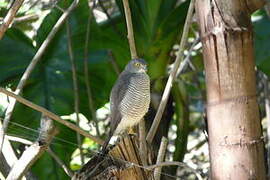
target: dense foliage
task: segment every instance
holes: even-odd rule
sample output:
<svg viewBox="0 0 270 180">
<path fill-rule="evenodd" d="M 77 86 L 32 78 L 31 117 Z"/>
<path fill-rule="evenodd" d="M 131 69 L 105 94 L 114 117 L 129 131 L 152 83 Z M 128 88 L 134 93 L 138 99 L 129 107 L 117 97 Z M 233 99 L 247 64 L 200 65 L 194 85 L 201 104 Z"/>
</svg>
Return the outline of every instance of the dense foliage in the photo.
<svg viewBox="0 0 270 180">
<path fill-rule="evenodd" d="M 72 48 L 76 63 L 79 88 L 79 110 L 91 122 L 94 115 L 89 111 L 84 69 L 84 58 L 87 58 L 90 83 L 94 106 L 96 110 L 104 107 L 108 103 L 110 90 L 117 76 L 113 63 L 121 70 L 130 59 L 125 20 L 121 1 L 111 2 L 103 2 L 110 16 L 101 22 L 97 22 L 97 16 L 93 16 L 86 0 L 81 0 L 78 6 L 71 14 L 68 19 L 71 31 Z M 179 41 L 187 10 L 188 2 L 181 3 L 177 0 L 137 0 L 130 2 L 136 44 L 139 56 L 145 59 L 149 64 L 149 74 L 151 78 L 152 94 L 160 99 L 168 76 L 168 71 L 175 58 L 175 50 Z M 191 54 L 189 63 L 174 85 L 171 96 L 171 105 L 173 109 L 173 115 L 165 117 L 170 127 L 169 139 L 171 146 L 175 146 L 175 151 L 169 155 L 176 160 L 183 160 L 187 150 L 187 139 L 190 134 L 190 140 L 197 139 L 194 145 L 198 144 L 205 139 L 201 137 L 203 126 L 202 114 L 204 110 L 205 94 L 203 63 L 200 42 L 190 51 L 191 46 L 198 37 L 198 31 L 195 22 L 190 36 L 186 54 Z M 63 26 L 49 45 L 23 90 L 22 96 L 31 101 L 44 107 L 60 116 L 74 114 L 74 98 L 72 82 L 72 73 L 67 43 L 68 38 L 65 25 Z M 23 73 L 40 46 L 44 41 L 61 14 L 59 7 L 66 9 L 72 1 L 66 1 L 57 2 L 57 7 L 50 5 L 49 12 L 43 20 L 40 26 L 36 29 L 32 26 L 33 20 L 12 26 L 0 42 L 0 86 L 15 89 Z M 264 11 L 259 11 L 254 16 L 256 67 L 270 77 L 270 65 L 269 36 L 270 22 Z M 37 135 L 41 114 L 23 105 L 18 103 L 8 129 L 8 134 L 28 139 L 34 141 Z M 60 132 L 52 144 L 52 148 L 67 165 L 78 154 L 76 138 L 76 133 L 64 126 L 56 124 Z M 41 179 L 63 179 L 67 178 L 64 172 L 46 152 L 33 166 L 32 172 Z M 97 150 L 98 146 L 89 139 L 84 139 L 85 154 L 90 155 Z M 90 28 L 87 53 L 85 54 L 86 37 L 88 25 Z M 6 105 L 0 102 L 0 112 L 3 117 Z M 6 14 L 6 5 L 2 4 L 0 15 Z M 31 38 L 25 34 L 27 30 L 35 33 Z M 18 16 L 23 16 L 28 13 L 28 9 L 20 12 Z M 80 164 L 72 163 L 72 169 L 78 169 Z M 104 132 L 104 123 L 99 123 L 101 132 Z M 101 5 L 97 4 L 94 9 L 102 11 Z M 14 147 L 20 149 L 20 143 L 13 143 Z M 200 157 L 195 161 L 205 161 L 205 157 Z M 179 138 L 174 142 L 176 133 Z M 45 11 L 44 6 L 40 10 Z M 98 121 L 103 122 L 105 118 Z"/>
</svg>

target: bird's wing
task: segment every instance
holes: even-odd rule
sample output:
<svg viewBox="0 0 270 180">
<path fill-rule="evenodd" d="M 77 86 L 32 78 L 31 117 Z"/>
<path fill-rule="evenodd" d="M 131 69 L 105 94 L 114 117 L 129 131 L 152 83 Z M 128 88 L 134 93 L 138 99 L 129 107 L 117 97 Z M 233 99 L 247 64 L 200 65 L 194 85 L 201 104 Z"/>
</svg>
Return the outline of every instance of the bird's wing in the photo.
<svg viewBox="0 0 270 180">
<path fill-rule="evenodd" d="M 111 111 L 110 120 L 110 135 L 114 135 L 113 134 L 116 129 L 118 124 L 119 124 L 122 117 L 120 111 L 119 112 L 121 102 L 125 96 L 126 93 L 128 89 L 128 85 L 129 85 L 131 78 L 135 75 L 132 73 L 126 73 L 125 71 L 121 73 L 118 79 L 111 92 L 110 99 L 110 107 Z"/>
<path fill-rule="evenodd" d="M 118 125 L 119 124 L 122 117 L 120 112 L 119 110 L 121 102 L 125 96 L 126 93 L 128 89 L 128 85 L 133 75 L 132 73 L 127 73 L 124 71 L 119 75 L 118 79 L 112 89 L 110 97 L 110 112 L 111 110 L 110 119 L 110 130 L 109 134 L 102 147 L 101 153 L 104 154 L 106 150 L 106 148 Z"/>
</svg>

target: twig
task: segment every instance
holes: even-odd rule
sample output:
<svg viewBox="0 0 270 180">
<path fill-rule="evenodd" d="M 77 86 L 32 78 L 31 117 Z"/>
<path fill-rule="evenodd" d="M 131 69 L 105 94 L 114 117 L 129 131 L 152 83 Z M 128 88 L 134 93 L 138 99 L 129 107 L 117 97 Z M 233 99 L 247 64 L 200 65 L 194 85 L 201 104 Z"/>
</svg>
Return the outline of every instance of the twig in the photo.
<svg viewBox="0 0 270 180">
<path fill-rule="evenodd" d="M 147 152 L 146 141 L 145 136 L 146 138 L 145 129 L 145 122 L 143 119 L 141 122 L 140 120 L 139 127 L 139 144 L 140 150 L 139 148 L 140 155 L 142 162 L 143 166 L 146 166 L 147 164 Z"/>
<path fill-rule="evenodd" d="M 34 143 L 30 141 L 29 140 L 14 136 L 6 135 L 5 138 L 6 138 L 10 141 L 18 142 L 26 145 L 30 145 Z"/>
<path fill-rule="evenodd" d="M 128 34 L 127 36 L 129 43 L 130 50 L 132 59 L 134 59 L 138 58 L 135 44 L 133 29 L 131 15 L 129 4 L 128 0 L 123 0 L 123 2 L 125 14 L 126 21 Z"/>
<path fill-rule="evenodd" d="M 183 53 L 188 36 L 188 32 L 191 24 L 194 7 L 194 0 L 191 0 L 190 3 L 186 19 L 182 36 L 179 49 L 177 55 L 173 68 L 171 72 L 164 91 L 163 94 L 160 104 L 153 123 L 149 131 L 146 139 L 148 143 L 151 143 L 154 137 L 158 127 L 163 113 L 168 100 L 169 95 L 172 87 L 172 84 L 175 79 L 178 68 L 182 59 Z"/>
<path fill-rule="evenodd" d="M 5 17 L 2 24 L 1 23 L 0 30 L 0 41 L 4 35 L 4 34 L 13 20 L 17 12 L 24 1 L 25 0 L 15 0 L 15 1 Z"/>
<path fill-rule="evenodd" d="M 188 169 L 195 174 L 198 179 L 199 180 L 203 180 L 202 176 L 194 169 L 185 164 L 185 163 L 173 161 L 169 161 L 171 162 L 164 162 L 157 164 L 144 167 L 148 170 L 151 170 L 159 167 L 168 166 L 175 166 L 184 167 Z"/>
<path fill-rule="evenodd" d="M 199 42 L 200 38 L 198 36 L 194 41 L 189 49 L 187 56 L 185 58 L 181 63 L 177 71 L 176 77 L 178 77 L 183 71 L 187 65 L 191 63 L 190 60 L 190 56 L 193 50 L 193 49 L 198 42 Z"/>
<path fill-rule="evenodd" d="M 37 142 L 33 144 L 23 152 L 22 156 L 20 158 L 13 166 L 7 178 L 7 180 L 21 179 L 22 177 L 27 171 L 34 163 L 46 150 L 57 131 L 54 127 L 51 119 L 45 116 L 42 116 L 41 121 L 40 127 L 41 127 L 40 133 Z"/>
<path fill-rule="evenodd" d="M 14 152 L 12 147 L 9 141 L 5 138 L 3 143 L 4 145 L 2 151 L 0 151 L 0 172 L 4 175 L 2 176 L 6 177 L 10 171 L 11 167 L 17 160 L 17 158 L 15 152 Z M 2 127 L 1 118 L 0 120 L 0 128 Z"/>
<path fill-rule="evenodd" d="M 62 15 L 58 20 L 48 35 L 46 39 L 45 39 L 35 55 L 28 66 L 19 82 L 19 83 L 15 91 L 15 94 L 20 94 L 27 80 L 34 69 L 34 68 L 38 62 L 45 51 L 49 44 L 56 34 L 65 20 L 71 12 L 77 5 L 79 1 L 80 0 L 74 0 L 72 4 L 70 6 Z M 7 128 L 14 109 L 16 103 L 16 99 L 12 99 L 11 97 L 10 103 L 6 111 L 4 120 L 3 127 L 4 128 L 0 129 L 0 151 L 1 151 L 3 143 L 5 132 Z"/>
<path fill-rule="evenodd" d="M 100 135 L 97 118 L 96 117 L 95 109 L 93 101 L 92 93 L 91 91 L 89 75 L 88 62 L 88 52 L 89 44 L 90 28 L 91 20 L 93 16 L 90 8 L 92 8 L 89 5 L 89 14 L 87 28 L 85 41 L 84 56 L 84 72 L 86 88 L 87 92 L 88 100 L 89 111 L 91 112 L 93 121 L 94 122 L 97 134 L 97 136 L 101 136 Z M 94 5 L 93 8 L 95 5 L 94 3 Z"/>
<path fill-rule="evenodd" d="M 36 14 L 26 14 L 28 15 L 17 17 L 16 16 L 13 20 L 13 24 L 21 23 L 25 21 L 29 21 L 38 19 L 40 17 Z M 4 19 L 5 18 L 0 17 L 0 21 L 1 23 Z"/>
<path fill-rule="evenodd" d="M 108 20 L 112 22 L 112 27 L 115 32 L 121 37 L 123 37 L 123 36 L 119 30 L 118 29 L 116 25 L 115 27 L 115 24 L 112 20 L 112 19 L 103 3 L 102 0 L 98 0 L 98 3 L 108 19 Z"/>
<path fill-rule="evenodd" d="M 91 135 L 87 132 L 86 132 L 75 125 L 66 121 L 62 119 L 57 115 L 51 112 L 46 109 L 31 102 L 3 88 L 0 88 L 0 92 L 1 92 L 11 97 L 15 98 L 15 99 L 23 104 L 27 105 L 29 107 L 43 113 L 43 114 L 60 123 L 81 134 L 82 135 L 91 139 L 97 143 L 99 144 L 103 144 L 104 141 L 100 139 L 97 137 Z"/>
<path fill-rule="evenodd" d="M 164 137 L 162 137 L 162 138 L 158 154 L 156 164 L 159 164 L 163 162 L 164 160 L 165 155 L 167 147 L 168 141 L 168 139 Z M 162 169 L 162 166 L 158 167 L 154 170 L 154 179 L 156 180 L 160 180 L 161 173 Z"/>
<path fill-rule="evenodd" d="M 52 157 L 59 165 L 61 167 L 62 167 L 65 172 L 69 177 L 73 177 L 73 173 L 64 163 L 51 149 L 52 148 L 48 147 L 47 151 Z"/>
<path fill-rule="evenodd" d="M 72 177 L 73 175 L 73 173 L 64 163 L 51 149 L 49 146 L 46 151 L 51 155 L 56 162 L 60 165 L 69 177 Z M 8 135 L 4 136 L 10 141 L 13 141 L 21 143 L 27 145 L 31 145 L 34 143 L 30 141 L 29 140 L 18 137 Z"/>
<path fill-rule="evenodd" d="M 118 76 L 120 73 L 120 69 L 117 63 L 116 62 L 115 58 L 111 50 L 109 50 L 108 53 L 110 57 L 110 60 L 115 71 Z"/>
<path fill-rule="evenodd" d="M 187 153 L 189 153 L 194 150 L 197 149 L 198 149 L 207 142 L 207 139 L 204 139 L 192 147 L 188 150 L 187 149 Z"/>
<path fill-rule="evenodd" d="M 76 116 L 76 123 L 79 128 L 80 126 L 79 109 L 79 91 L 77 78 L 76 71 L 76 67 L 74 59 L 73 50 L 72 51 L 71 33 L 69 24 L 69 20 L 67 18 L 66 25 L 67 34 L 68 44 L 68 51 L 70 58 L 71 65 L 72 71 L 73 88 L 74 94 L 74 108 Z M 82 146 L 82 142 L 80 134 L 77 132 L 76 131 L 77 142 L 79 146 L 80 156 L 82 165 L 84 165 L 84 158 Z"/>
<path fill-rule="evenodd" d="M 265 10 L 267 14 L 268 18 L 270 18 L 270 2 L 268 1 L 266 1 L 266 3 L 264 7 Z"/>
</svg>

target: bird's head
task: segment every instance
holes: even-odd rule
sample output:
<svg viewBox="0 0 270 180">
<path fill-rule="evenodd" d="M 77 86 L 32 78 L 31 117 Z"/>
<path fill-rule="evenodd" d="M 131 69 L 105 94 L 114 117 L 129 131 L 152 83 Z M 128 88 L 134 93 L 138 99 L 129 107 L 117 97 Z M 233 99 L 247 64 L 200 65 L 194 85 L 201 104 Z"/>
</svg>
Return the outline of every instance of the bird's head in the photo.
<svg viewBox="0 0 270 180">
<path fill-rule="evenodd" d="M 126 65 L 125 70 L 133 73 L 146 73 L 147 71 L 147 64 L 145 60 L 141 59 L 134 59 L 132 60 Z"/>
</svg>

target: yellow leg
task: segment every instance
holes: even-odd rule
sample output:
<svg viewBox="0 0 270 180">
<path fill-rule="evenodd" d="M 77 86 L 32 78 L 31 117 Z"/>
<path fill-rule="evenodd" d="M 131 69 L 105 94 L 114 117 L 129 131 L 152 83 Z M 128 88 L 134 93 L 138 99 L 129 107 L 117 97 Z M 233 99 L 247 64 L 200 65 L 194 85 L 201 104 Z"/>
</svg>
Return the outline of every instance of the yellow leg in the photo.
<svg viewBox="0 0 270 180">
<path fill-rule="evenodd" d="M 133 127 L 129 127 L 127 132 L 130 136 L 131 135 L 137 136 L 137 134 L 134 129 Z"/>
</svg>

